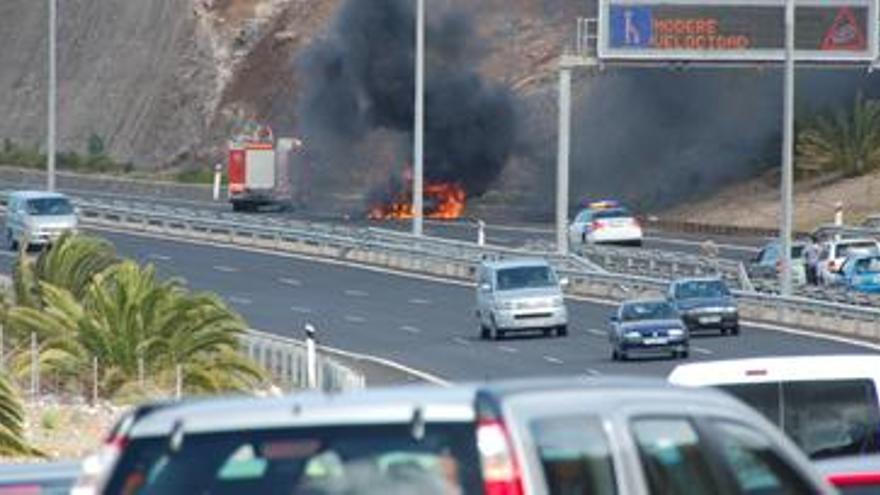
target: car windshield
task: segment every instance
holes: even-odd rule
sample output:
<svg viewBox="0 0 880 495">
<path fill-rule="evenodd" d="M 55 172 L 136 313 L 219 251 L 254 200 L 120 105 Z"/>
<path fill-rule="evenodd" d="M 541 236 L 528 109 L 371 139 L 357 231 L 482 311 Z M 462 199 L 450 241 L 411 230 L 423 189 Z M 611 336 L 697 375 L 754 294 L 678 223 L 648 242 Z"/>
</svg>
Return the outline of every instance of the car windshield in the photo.
<svg viewBox="0 0 880 495">
<path fill-rule="evenodd" d="M 872 254 L 878 252 L 878 248 L 877 243 L 870 241 L 840 244 L 837 246 L 837 256 L 844 258 L 853 254 L 860 253 Z"/>
<path fill-rule="evenodd" d="M 71 215 L 74 211 L 73 207 L 67 198 L 51 197 L 53 198 L 40 198 L 30 199 L 26 201 L 26 209 L 28 214 L 40 216 L 65 215 Z"/>
<path fill-rule="evenodd" d="M 880 257 L 874 257 L 870 258 L 863 258 L 856 261 L 855 272 L 859 274 L 875 274 L 880 273 Z"/>
<path fill-rule="evenodd" d="M 690 281 L 677 284 L 675 291 L 675 297 L 679 299 L 700 298 L 711 298 L 728 296 L 730 293 L 726 285 L 721 280 L 712 280 L 708 281 Z"/>
<path fill-rule="evenodd" d="M 171 449 L 167 438 L 136 440 L 126 450 L 109 484 L 106 493 L 181 495 L 196 493 L 217 494 L 248 493 L 265 495 L 328 494 L 402 494 L 439 495 L 478 492 L 482 485 L 473 426 L 462 423 L 430 423 L 416 436 L 411 424 L 331 427 L 312 427 L 304 429 L 284 429 L 187 435 L 178 451 Z"/>
<path fill-rule="evenodd" d="M 633 216 L 627 209 L 623 208 L 614 208 L 612 209 L 600 210 L 594 213 L 593 216 L 594 219 L 601 219 L 624 218 L 628 218 Z"/>
<path fill-rule="evenodd" d="M 646 302 L 632 303 L 624 305 L 622 311 L 622 317 L 624 321 L 655 320 L 676 319 L 678 316 L 674 308 L 669 304 L 662 301 L 656 302 Z"/>
<path fill-rule="evenodd" d="M 552 287 L 557 284 L 556 278 L 552 270 L 547 266 L 524 266 L 521 267 L 502 269 L 498 271 L 497 277 L 499 290 L 511 290 L 529 288 L 535 288 Z"/>
</svg>

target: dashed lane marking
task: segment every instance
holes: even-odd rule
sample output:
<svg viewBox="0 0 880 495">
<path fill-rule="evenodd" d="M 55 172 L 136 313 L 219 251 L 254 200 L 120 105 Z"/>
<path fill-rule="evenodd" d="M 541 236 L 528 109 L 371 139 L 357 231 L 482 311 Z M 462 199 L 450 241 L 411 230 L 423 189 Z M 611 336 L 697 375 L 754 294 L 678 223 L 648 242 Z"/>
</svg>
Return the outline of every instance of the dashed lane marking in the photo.
<svg viewBox="0 0 880 495">
<path fill-rule="evenodd" d="M 352 323 L 362 323 L 366 322 L 366 318 L 360 316 L 346 315 L 344 318 L 345 321 Z"/>
<path fill-rule="evenodd" d="M 227 298 L 229 302 L 234 303 L 232 304 L 246 305 L 250 305 L 252 302 L 252 300 L 248 298 L 235 296 L 231 296 Z"/>
<path fill-rule="evenodd" d="M 152 253 L 147 255 L 148 260 L 149 259 L 161 261 L 169 261 L 172 259 L 171 256 L 160 254 Z"/>
<path fill-rule="evenodd" d="M 588 375 L 593 376 L 600 376 L 602 373 L 599 371 L 595 369 L 587 369 L 586 371 Z"/>
<path fill-rule="evenodd" d="M 591 334 L 597 336 L 604 337 L 608 334 L 607 333 L 601 330 L 597 329 L 588 329 L 587 332 Z"/>
<path fill-rule="evenodd" d="M 417 298 L 413 298 L 408 301 L 410 304 L 419 305 L 427 305 L 431 304 L 431 300 Z"/>
<path fill-rule="evenodd" d="M 400 326 L 400 330 L 410 333 L 414 334 L 418 334 L 421 333 L 421 329 L 420 329 L 416 327 L 407 325 Z"/>
<path fill-rule="evenodd" d="M 452 339 L 452 341 L 461 345 L 468 346 L 470 345 L 470 341 L 469 343 L 466 339 L 460 337 L 456 337 Z"/>
<path fill-rule="evenodd" d="M 518 353 L 518 349 L 511 347 L 501 345 L 503 346 L 498 346 L 498 349 L 503 352 L 510 353 Z"/>
<path fill-rule="evenodd" d="M 278 281 L 279 282 L 285 285 L 296 287 L 301 287 L 303 283 L 299 280 L 291 278 L 279 278 Z"/>
<path fill-rule="evenodd" d="M 367 297 L 368 293 L 365 291 L 354 289 L 349 289 L 344 291 L 344 294 L 351 297 Z"/>
<path fill-rule="evenodd" d="M 293 306 L 289 309 L 294 312 L 302 314 L 311 314 L 312 310 L 310 308 L 298 306 Z"/>
<path fill-rule="evenodd" d="M 691 349 L 692 350 L 697 353 L 705 355 L 710 355 L 714 354 L 714 351 L 700 347 L 692 346 Z"/>
<path fill-rule="evenodd" d="M 552 356 L 546 356 L 546 355 L 542 357 L 546 361 L 555 364 L 563 364 L 564 362 L 562 360 Z"/>
<path fill-rule="evenodd" d="M 222 265 L 214 265 L 213 269 L 220 272 L 229 273 L 233 273 L 238 272 L 238 268 Z"/>
</svg>

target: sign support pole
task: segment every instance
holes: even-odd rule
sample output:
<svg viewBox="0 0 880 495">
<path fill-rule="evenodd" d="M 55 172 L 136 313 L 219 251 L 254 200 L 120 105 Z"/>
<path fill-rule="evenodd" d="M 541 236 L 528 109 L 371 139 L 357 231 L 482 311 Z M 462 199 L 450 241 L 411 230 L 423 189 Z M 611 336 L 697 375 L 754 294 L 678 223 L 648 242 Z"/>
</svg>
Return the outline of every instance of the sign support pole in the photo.
<svg viewBox="0 0 880 495">
<path fill-rule="evenodd" d="M 559 110 L 558 139 L 557 174 L 556 209 L 556 221 L 557 249 L 558 253 L 564 255 L 568 253 L 568 238 L 567 231 L 569 196 L 570 139 L 571 113 L 571 66 L 561 66 L 560 71 L 558 112 Z"/>
<path fill-rule="evenodd" d="M 423 232 L 423 176 L 424 172 L 423 161 L 424 135 L 424 87 L 425 25 L 425 9 L 424 0 L 417 0 L 416 25 L 415 98 L 414 106 L 415 110 L 413 185 L 412 203 L 413 217 L 412 232 L 414 236 L 422 236 Z"/>
<path fill-rule="evenodd" d="M 48 75 L 47 148 L 47 182 L 46 186 L 48 191 L 54 191 L 56 186 L 56 95 L 57 91 L 56 60 L 57 4 L 55 0 L 49 0 L 49 16 L 48 67 Z"/>
<path fill-rule="evenodd" d="M 791 295 L 792 287 L 792 258 L 791 254 L 792 238 L 792 209 L 794 130 L 794 102 L 795 80 L 794 42 L 795 30 L 795 9 L 794 0 L 786 0 L 785 11 L 785 56 L 784 79 L 783 136 L 781 187 L 781 205 L 780 242 L 782 254 L 782 265 L 780 275 L 780 282 L 781 294 L 785 296 Z"/>
</svg>

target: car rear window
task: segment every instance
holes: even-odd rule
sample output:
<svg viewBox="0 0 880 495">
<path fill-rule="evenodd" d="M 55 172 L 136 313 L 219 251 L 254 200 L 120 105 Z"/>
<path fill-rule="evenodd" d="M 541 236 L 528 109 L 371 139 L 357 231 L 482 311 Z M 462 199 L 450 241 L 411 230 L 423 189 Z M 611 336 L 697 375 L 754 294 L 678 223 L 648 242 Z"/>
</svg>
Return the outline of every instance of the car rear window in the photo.
<svg viewBox="0 0 880 495">
<path fill-rule="evenodd" d="M 600 420 L 596 417 L 582 416 L 567 416 L 535 420 L 530 426 L 547 484 L 547 491 L 551 494 L 574 494 L 613 495 L 617 493 L 614 469 L 611 456 L 611 450 Z"/>
<path fill-rule="evenodd" d="M 420 433 L 409 424 L 282 429 L 185 435 L 178 449 L 173 449 L 167 438 L 137 439 L 126 449 L 105 493 L 129 495 L 210 493 L 215 494 L 257 493 L 261 495 L 324 494 L 417 494 L 422 495 L 479 493 L 482 489 L 473 425 L 462 423 L 428 423 Z"/>
<path fill-rule="evenodd" d="M 855 252 L 875 253 L 878 252 L 877 244 L 869 241 L 864 242 L 842 243 L 837 246 L 837 257 L 841 257 L 844 258 Z"/>
<path fill-rule="evenodd" d="M 616 208 L 612 209 L 602 210 L 596 211 L 593 215 L 594 220 L 595 219 L 627 218 L 632 217 L 632 215 L 627 209 L 623 208 Z"/>
<path fill-rule="evenodd" d="M 736 396 L 753 407 L 778 426 L 812 458 L 816 459 L 846 455 L 880 452 L 880 413 L 876 389 L 872 380 L 866 379 L 847 380 L 832 380 L 802 381 L 725 385 L 718 387 Z"/>
</svg>

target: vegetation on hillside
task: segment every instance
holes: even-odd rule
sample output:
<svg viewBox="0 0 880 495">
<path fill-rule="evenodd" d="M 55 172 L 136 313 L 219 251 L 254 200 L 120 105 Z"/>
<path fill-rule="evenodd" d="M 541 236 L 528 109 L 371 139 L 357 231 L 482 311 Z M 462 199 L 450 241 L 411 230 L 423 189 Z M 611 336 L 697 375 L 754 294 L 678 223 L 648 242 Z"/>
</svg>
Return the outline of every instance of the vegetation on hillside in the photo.
<svg viewBox="0 0 880 495">
<path fill-rule="evenodd" d="M 798 160 L 797 165 L 800 172 L 810 174 L 833 174 L 847 176 L 856 176 L 880 168 L 880 101 L 867 99 L 861 95 L 857 95 L 851 109 L 839 109 L 821 114 L 807 121 L 798 136 L 796 147 Z"/>
</svg>

